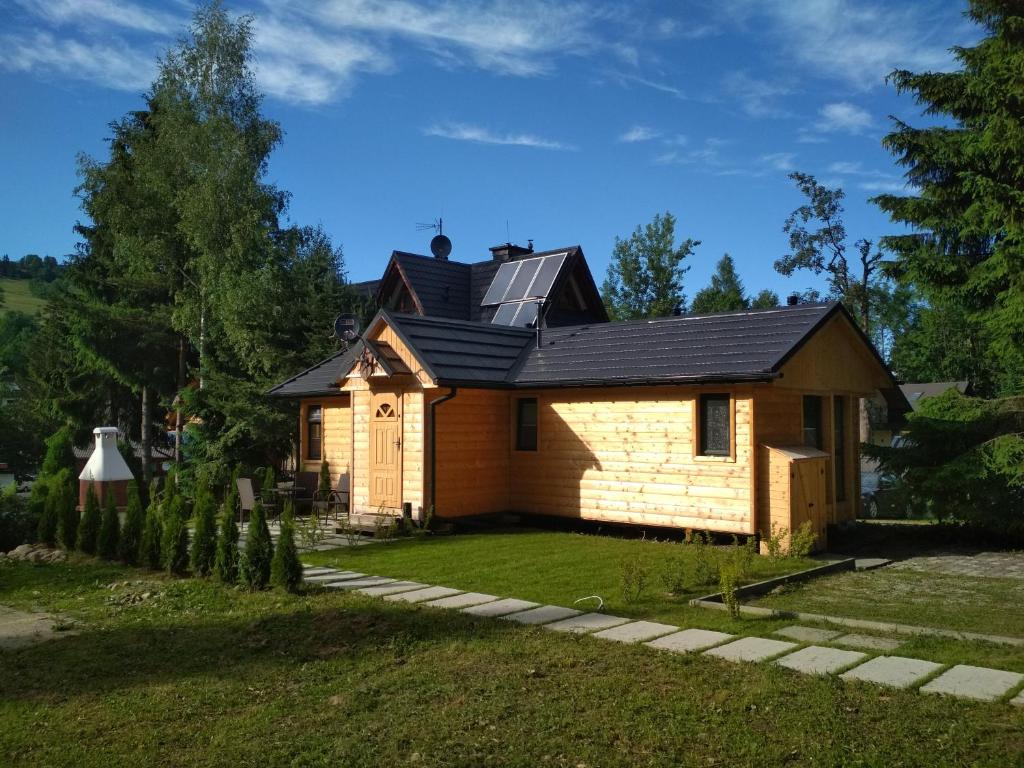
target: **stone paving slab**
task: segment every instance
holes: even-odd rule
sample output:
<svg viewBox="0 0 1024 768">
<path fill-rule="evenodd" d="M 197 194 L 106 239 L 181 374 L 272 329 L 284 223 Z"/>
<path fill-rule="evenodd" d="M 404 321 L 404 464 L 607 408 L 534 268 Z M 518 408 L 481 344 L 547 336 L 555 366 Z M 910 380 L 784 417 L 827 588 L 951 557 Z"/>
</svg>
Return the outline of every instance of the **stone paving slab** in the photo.
<svg viewBox="0 0 1024 768">
<path fill-rule="evenodd" d="M 943 665 L 932 662 L 897 656 L 878 656 L 844 673 L 840 677 L 845 680 L 864 681 L 897 688 L 908 688 L 928 676 L 941 669 Z"/>
<path fill-rule="evenodd" d="M 421 583 L 408 581 L 397 581 L 392 583 L 381 586 L 374 586 L 361 588 L 357 590 L 361 594 L 380 597 L 392 594 L 411 591 L 426 587 L 427 585 Z"/>
<path fill-rule="evenodd" d="M 359 589 L 365 587 L 381 586 L 387 584 L 391 584 L 397 580 L 390 578 L 373 576 L 362 578 L 352 578 L 325 583 L 324 586 L 334 589 L 353 590 Z"/>
<path fill-rule="evenodd" d="M 778 659 L 775 663 L 779 665 L 802 673 L 818 675 L 833 674 L 867 658 L 866 654 L 859 652 L 812 645 Z"/>
<path fill-rule="evenodd" d="M 331 573 L 338 573 L 337 569 L 326 567 L 312 567 L 303 569 L 303 576 L 306 577 L 321 575 Z"/>
<path fill-rule="evenodd" d="M 404 592 L 397 594 L 388 595 L 384 599 L 389 601 L 415 603 L 432 600 L 459 594 L 461 590 L 440 586 L 427 586 L 429 587 L 408 592 Z"/>
<path fill-rule="evenodd" d="M 1024 691 L 1021 691 L 1015 698 L 1011 699 L 1010 704 L 1017 706 L 1024 707 Z"/>
<path fill-rule="evenodd" d="M 843 635 L 830 641 L 832 644 L 841 645 L 866 650 L 886 652 L 890 652 L 902 645 L 904 641 L 854 633 Z"/>
<path fill-rule="evenodd" d="M 552 605 L 546 605 L 540 607 L 507 615 L 502 618 L 524 624 L 531 625 L 543 625 L 581 614 L 578 610 Z"/>
<path fill-rule="evenodd" d="M 611 628 L 630 622 L 628 618 L 595 613 L 587 613 L 545 625 L 544 628 L 548 630 L 578 634 L 592 632 Z"/>
<path fill-rule="evenodd" d="M 704 654 L 731 661 L 740 662 L 759 662 L 789 651 L 797 647 L 796 643 L 756 637 L 746 637 L 724 645 L 705 651 Z"/>
<path fill-rule="evenodd" d="M 882 558 L 855 558 L 855 570 L 860 571 L 871 570 L 888 565 L 892 562 L 890 559 Z"/>
<path fill-rule="evenodd" d="M 829 630 L 812 627 L 795 625 L 776 630 L 774 634 L 783 636 L 789 639 L 804 642 L 816 643 L 821 642 L 827 642 L 843 634 L 841 631 Z"/>
<path fill-rule="evenodd" d="M 537 607 L 539 604 L 534 602 L 512 598 L 508 598 L 461 609 L 463 613 L 484 617 L 499 617 Z"/>
<path fill-rule="evenodd" d="M 967 665 L 956 665 L 922 687 L 920 692 L 944 694 L 956 697 L 987 701 L 993 701 L 1001 698 L 1024 681 L 1024 674 Z"/>
<path fill-rule="evenodd" d="M 678 632 L 680 628 L 676 626 L 646 621 L 636 621 L 595 633 L 593 636 L 608 640 L 629 643 L 643 642 L 667 634 Z"/>
<path fill-rule="evenodd" d="M 650 647 L 682 653 L 699 651 L 734 638 L 734 635 L 720 632 L 690 628 L 644 643 Z"/>
<path fill-rule="evenodd" d="M 424 604 L 432 607 L 450 609 L 458 609 L 492 602 L 498 600 L 497 596 L 476 592 L 469 592 L 429 601 Z"/>
<path fill-rule="evenodd" d="M 350 571 L 337 571 L 335 572 L 304 577 L 305 581 L 313 583 L 320 582 L 337 581 L 346 579 L 350 579 L 366 577 L 366 574 Z"/>
</svg>

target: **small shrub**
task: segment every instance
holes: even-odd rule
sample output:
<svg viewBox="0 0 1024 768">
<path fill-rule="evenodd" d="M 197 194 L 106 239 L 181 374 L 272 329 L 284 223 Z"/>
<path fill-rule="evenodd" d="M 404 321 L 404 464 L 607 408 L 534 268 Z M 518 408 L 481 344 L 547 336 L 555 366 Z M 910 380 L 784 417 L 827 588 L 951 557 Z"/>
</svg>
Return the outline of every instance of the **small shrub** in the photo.
<svg viewBox="0 0 1024 768">
<path fill-rule="evenodd" d="M 733 570 L 736 578 L 740 580 L 747 578 L 752 572 L 757 554 L 756 545 L 756 539 L 752 536 L 746 537 L 743 543 L 734 534 L 728 557 L 729 565 Z"/>
<path fill-rule="evenodd" d="M 305 518 L 293 523 L 296 532 L 303 547 L 310 550 L 315 548 L 326 536 L 326 530 L 321 525 L 317 515 L 314 513 Z"/>
<path fill-rule="evenodd" d="M 788 554 L 789 557 L 800 558 L 806 557 L 814 548 L 817 539 L 817 535 L 813 529 L 811 520 L 805 520 L 792 534 L 789 539 Z"/>
<path fill-rule="evenodd" d="M 239 558 L 238 545 L 240 533 L 236 520 L 237 490 L 233 495 L 230 490 L 222 506 L 217 542 L 214 571 L 217 579 L 226 584 L 234 584 L 238 579 Z"/>
<path fill-rule="evenodd" d="M 200 485 L 197 492 L 197 496 L 193 512 L 194 530 L 191 546 L 190 560 L 193 573 L 199 576 L 207 576 L 211 574 L 215 564 L 217 541 L 216 518 L 216 507 L 212 492 L 205 485 Z"/>
<path fill-rule="evenodd" d="M 77 549 L 86 554 L 95 554 L 96 552 L 101 522 L 100 504 L 95 491 L 94 485 L 90 484 L 87 491 L 86 500 L 78 527 L 77 536 Z"/>
<path fill-rule="evenodd" d="M 346 541 L 347 545 L 351 548 L 357 546 L 362 536 L 360 529 L 353 525 L 347 518 L 345 522 L 339 525 L 338 529 Z"/>
<path fill-rule="evenodd" d="M 684 594 L 687 590 L 687 558 L 682 556 L 675 558 L 671 558 L 666 561 L 661 575 L 662 581 L 666 589 L 670 594 L 677 595 Z"/>
<path fill-rule="evenodd" d="M 161 543 L 161 561 L 164 568 L 169 574 L 183 575 L 187 571 L 189 560 L 189 538 L 187 525 L 182 513 L 183 503 L 181 496 L 176 495 L 164 504 Z"/>
<path fill-rule="evenodd" d="M 118 553 L 119 559 L 129 565 L 136 565 L 139 561 L 145 518 L 142 502 L 137 484 L 133 482 L 129 484 L 128 501 L 125 517 L 125 523 L 121 532 Z"/>
<path fill-rule="evenodd" d="M 318 491 L 325 494 L 331 491 L 331 472 L 328 460 L 323 460 L 319 472 L 318 487 Z"/>
<path fill-rule="evenodd" d="M 782 557 L 785 550 L 784 545 L 789 532 L 785 527 L 780 527 L 777 523 L 772 522 L 768 533 L 762 539 L 765 546 L 766 554 L 772 562 L 776 562 Z"/>
<path fill-rule="evenodd" d="M 303 571 L 294 540 L 294 516 L 292 506 L 288 504 L 281 515 L 280 534 L 273 556 L 271 568 L 271 584 L 292 593 L 297 592 L 303 582 Z"/>
<path fill-rule="evenodd" d="M 386 542 L 393 540 L 396 536 L 398 528 L 396 521 L 383 513 L 379 512 L 374 524 L 373 538 Z"/>
<path fill-rule="evenodd" d="M 97 552 L 103 559 L 112 560 L 117 558 L 120 534 L 120 523 L 113 491 L 108 490 L 106 497 L 106 502 L 103 509 L 97 544 Z"/>
<path fill-rule="evenodd" d="M 716 584 L 719 580 L 719 565 L 717 553 L 710 543 L 710 534 L 698 532 L 692 538 L 690 549 L 691 556 L 688 561 L 689 567 L 687 582 L 694 587 L 701 587 Z"/>
<path fill-rule="evenodd" d="M 139 562 L 152 570 L 159 570 L 162 566 L 162 511 L 158 495 L 154 493 L 146 510 L 139 554 Z"/>
<path fill-rule="evenodd" d="M 271 566 L 273 555 L 273 546 L 262 504 L 257 500 L 252 510 L 246 537 L 246 547 L 240 558 L 240 576 L 244 584 L 254 591 L 265 588 L 269 582 Z"/>
<path fill-rule="evenodd" d="M 646 565 L 638 555 L 623 558 L 620 562 L 620 588 L 622 597 L 625 603 L 631 604 L 639 600 L 647 585 L 648 569 Z"/>
<path fill-rule="evenodd" d="M 0 493 L 0 552 L 5 552 L 29 541 L 35 532 L 38 524 L 38 520 L 33 515 L 29 501 L 17 495 L 16 487 L 12 486 Z"/>
<path fill-rule="evenodd" d="M 728 566 L 721 569 L 720 573 L 719 584 L 723 602 L 732 618 L 739 618 L 740 614 L 740 610 L 739 601 L 737 595 L 737 574 L 733 566 Z"/>
<path fill-rule="evenodd" d="M 50 489 L 50 484 L 38 479 L 33 486 L 29 502 L 33 515 L 37 516 L 36 537 L 37 541 L 52 547 L 56 544 L 58 536 L 58 525 L 59 517 L 56 507 L 47 503 Z"/>
</svg>

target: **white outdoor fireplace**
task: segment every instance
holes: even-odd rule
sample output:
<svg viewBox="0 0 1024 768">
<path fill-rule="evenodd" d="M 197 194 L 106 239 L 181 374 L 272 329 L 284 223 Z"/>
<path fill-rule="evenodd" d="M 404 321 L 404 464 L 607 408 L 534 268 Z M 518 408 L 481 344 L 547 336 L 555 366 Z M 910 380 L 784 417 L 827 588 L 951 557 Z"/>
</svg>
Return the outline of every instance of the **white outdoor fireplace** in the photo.
<svg viewBox="0 0 1024 768">
<path fill-rule="evenodd" d="M 135 478 L 117 447 L 118 429 L 114 427 L 96 427 L 94 431 L 96 442 L 95 448 L 79 477 L 79 505 L 84 507 L 89 487 L 92 486 L 102 505 L 108 493 L 113 493 L 116 505 L 121 509 L 127 505 L 128 484 Z"/>
</svg>

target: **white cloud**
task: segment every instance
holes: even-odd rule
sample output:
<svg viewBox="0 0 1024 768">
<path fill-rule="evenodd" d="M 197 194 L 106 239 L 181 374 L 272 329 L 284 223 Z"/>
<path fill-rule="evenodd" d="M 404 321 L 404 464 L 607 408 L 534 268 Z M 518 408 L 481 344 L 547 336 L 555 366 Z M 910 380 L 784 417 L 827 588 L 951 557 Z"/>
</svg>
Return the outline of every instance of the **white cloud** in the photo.
<svg viewBox="0 0 1024 768">
<path fill-rule="evenodd" d="M 722 165 L 720 149 L 729 142 L 713 137 L 705 139 L 700 147 L 685 151 L 681 149 L 672 149 L 655 156 L 654 162 L 659 165 L 693 165 L 715 167 Z"/>
<path fill-rule="evenodd" d="M 904 192 L 908 190 L 908 186 L 905 182 L 897 181 L 880 181 L 870 181 L 859 183 L 858 186 L 861 190 L 874 192 L 895 193 Z"/>
<path fill-rule="evenodd" d="M 825 105 L 819 112 L 820 118 L 815 126 L 819 131 L 828 133 L 835 132 L 844 132 L 856 135 L 862 133 L 873 125 L 873 120 L 870 114 L 865 110 L 847 102 L 838 102 Z"/>
<path fill-rule="evenodd" d="M 79 25 L 114 25 L 128 29 L 164 35 L 174 35 L 188 22 L 187 16 L 172 14 L 127 2 L 119 2 L 115 0 L 14 0 L 34 16 L 56 25 L 74 24 Z"/>
<path fill-rule="evenodd" d="M 656 131 L 646 126 L 638 125 L 634 125 L 619 137 L 618 141 L 624 143 L 632 143 L 645 142 L 657 138 L 660 134 Z"/>
<path fill-rule="evenodd" d="M 144 91 L 150 84 L 156 69 L 156 62 L 153 53 L 141 51 L 126 45 L 91 44 L 69 39 L 61 40 L 47 32 L 37 32 L 30 35 L 0 35 L 0 70 L 16 72 L 39 72 L 49 75 L 58 75 L 74 80 L 86 81 L 117 90 Z"/>
<path fill-rule="evenodd" d="M 689 97 L 680 89 L 671 84 L 652 80 L 640 76 L 617 72 L 613 72 L 608 76 L 617 81 L 621 85 L 635 84 L 643 86 L 659 92 L 665 93 L 681 100 L 685 100 Z"/>
<path fill-rule="evenodd" d="M 795 153 L 787 152 L 779 152 L 762 155 L 759 159 L 759 163 L 768 169 L 780 172 L 788 172 L 793 170 L 794 166 L 793 162 L 796 156 Z"/>
<path fill-rule="evenodd" d="M 737 99 L 745 112 L 752 117 L 759 118 L 773 118 L 789 116 L 789 112 L 778 106 L 777 102 L 780 97 L 790 94 L 793 90 L 787 86 L 752 77 L 747 72 L 740 71 L 729 74 L 724 81 L 724 88 Z"/>
<path fill-rule="evenodd" d="M 432 125 L 424 130 L 425 135 L 455 140 L 494 145 L 517 146 L 555 150 L 575 150 L 574 146 L 531 134 L 503 134 L 495 133 L 483 127 L 460 123 L 446 123 Z"/>
</svg>

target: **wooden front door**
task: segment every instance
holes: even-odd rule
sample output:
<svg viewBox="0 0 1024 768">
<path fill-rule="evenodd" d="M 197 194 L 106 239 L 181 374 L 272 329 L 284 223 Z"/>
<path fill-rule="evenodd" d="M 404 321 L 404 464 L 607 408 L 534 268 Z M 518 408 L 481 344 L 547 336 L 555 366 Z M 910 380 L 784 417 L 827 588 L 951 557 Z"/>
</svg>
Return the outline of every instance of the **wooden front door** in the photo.
<svg viewBox="0 0 1024 768">
<path fill-rule="evenodd" d="M 372 506 L 398 508 L 401 504 L 401 473 L 400 469 L 402 432 L 400 406 L 401 399 L 398 393 L 375 393 L 371 399 L 371 414 L 369 435 L 370 443 L 370 502 Z"/>
</svg>

